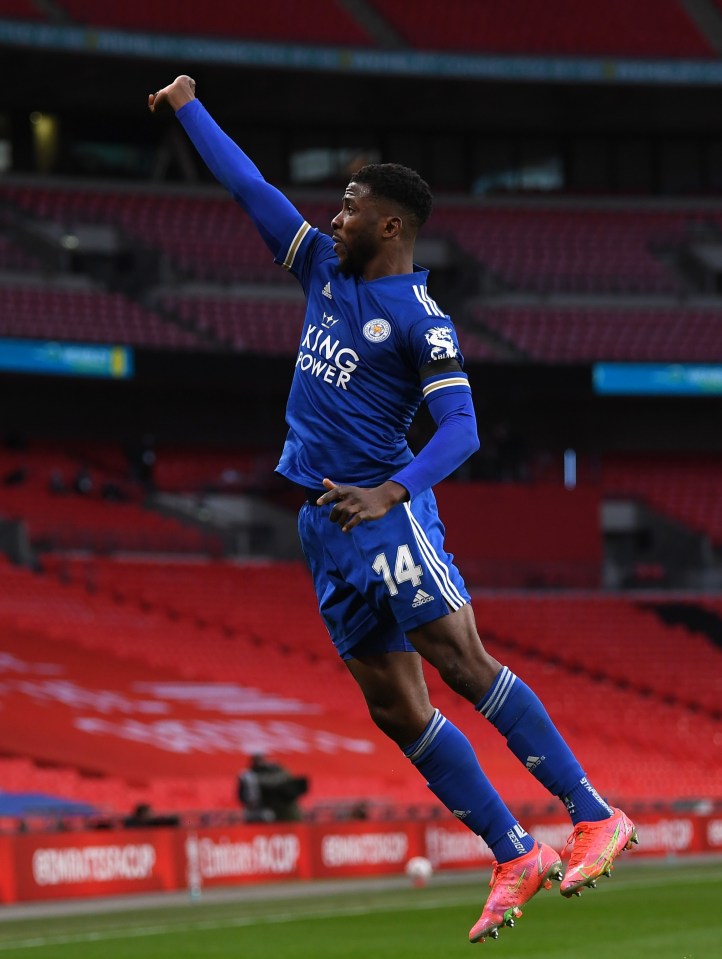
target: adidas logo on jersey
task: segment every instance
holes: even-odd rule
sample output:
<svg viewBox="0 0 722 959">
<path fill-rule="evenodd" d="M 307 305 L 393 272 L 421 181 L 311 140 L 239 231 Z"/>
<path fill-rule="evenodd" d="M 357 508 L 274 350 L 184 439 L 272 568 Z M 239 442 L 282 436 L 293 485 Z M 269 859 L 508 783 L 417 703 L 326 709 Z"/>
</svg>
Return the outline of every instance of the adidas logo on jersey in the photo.
<svg viewBox="0 0 722 959">
<path fill-rule="evenodd" d="M 422 589 L 418 589 L 412 603 L 412 608 L 416 608 L 434 600 L 434 597 L 430 595 L 423 590 Z"/>
<path fill-rule="evenodd" d="M 322 294 L 329 299 L 333 299 L 330 281 L 322 288 Z"/>
</svg>

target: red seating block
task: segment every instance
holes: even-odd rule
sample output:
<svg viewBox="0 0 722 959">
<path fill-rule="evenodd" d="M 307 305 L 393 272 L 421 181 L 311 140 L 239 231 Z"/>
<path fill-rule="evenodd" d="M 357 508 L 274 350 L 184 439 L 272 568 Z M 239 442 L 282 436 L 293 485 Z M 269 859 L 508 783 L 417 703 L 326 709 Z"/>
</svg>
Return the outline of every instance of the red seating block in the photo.
<svg viewBox="0 0 722 959">
<path fill-rule="evenodd" d="M 353 760 L 307 751 L 294 763 L 312 775 L 314 801 L 377 796 L 404 803 L 429 803 L 428 791 L 411 766 L 392 762 L 395 752 L 372 727 L 362 699 L 330 645 L 315 608 L 309 576 L 300 564 L 159 563 L 56 558 L 40 576 L 0 561 L 0 623 L 8 649 L 31 661 L 57 663 L 91 692 L 96 672 L 107 690 L 128 688 L 121 681 L 143 670 L 144 683 L 162 682 L 180 690 L 183 682 L 233 684 L 282 699 L 314 704 L 325 723 L 333 721 L 346 735 L 372 741 L 378 753 L 359 752 Z M 664 623 L 628 598 L 589 595 L 483 595 L 473 598 L 477 619 L 488 649 L 535 688 L 595 783 L 613 800 L 722 798 L 719 725 L 713 714 L 720 701 L 720 652 L 698 635 Z M 44 710 L 35 711 L 39 730 L 28 741 L 51 742 L 59 772 L 51 784 L 67 794 L 124 809 L 140 795 L 157 808 L 180 809 L 195 805 L 233 807 L 232 774 L 218 774 L 220 759 L 215 753 L 182 760 L 183 774 L 162 774 L 150 767 L 129 778 L 122 771 L 143 747 L 139 742 L 128 751 L 111 737 L 102 751 L 105 774 L 92 789 L 77 770 L 89 764 L 82 738 L 43 734 Z M 496 786 L 517 803 L 549 802 L 547 794 L 503 746 L 497 734 L 444 685 L 434 670 L 426 671 L 433 702 L 470 736 Z M 30 757 L 19 756 L 8 769 L 14 781 L 28 783 L 33 775 Z M 294 716 L 266 714 L 253 722 L 293 721 Z M 166 770 L 170 761 L 165 755 L 157 760 Z M 135 719 L 153 724 L 150 714 Z"/>
<path fill-rule="evenodd" d="M 119 294 L 99 291 L 79 291 L 62 288 L 27 286 L 0 286 L 0 336 L 156 346 L 170 346 L 176 348 L 197 348 L 201 342 L 196 335 L 181 328 Z"/>
<path fill-rule="evenodd" d="M 372 0 L 379 13 L 386 17 L 406 40 L 419 49 L 470 51 L 503 54 L 565 55 L 570 56 L 679 57 L 709 58 L 715 56 L 711 46 L 698 30 L 678 0 L 605 0 L 604 4 L 580 4 L 574 0 L 517 0 L 502 4 L 489 0 L 449 0 L 441 6 L 429 0 Z"/>
<path fill-rule="evenodd" d="M 238 4 L 228 0 L 218 0 L 204 9 L 202 18 L 192 4 L 179 3 L 169 19 L 167 3 L 162 0 L 147 0 L 142 4 L 129 4 L 119 0 L 106 0 L 101 5 L 89 0 L 62 0 L 62 4 L 77 21 L 87 24 L 166 33 L 182 33 L 197 36 L 292 42 L 322 44 L 369 45 L 370 39 L 362 28 L 336 0 L 314 0 L 313 14 L 293 0 L 268 0 L 261 4 Z"/>
<path fill-rule="evenodd" d="M 602 483 L 607 496 L 626 496 L 643 500 L 652 508 L 701 533 L 706 533 L 715 544 L 722 545 L 722 501 L 719 496 L 722 485 L 722 458 L 713 454 L 683 457 L 659 453 L 661 454 L 620 454 L 606 459 L 603 465 Z"/>
<path fill-rule="evenodd" d="M 481 328 L 491 331 L 529 358 L 540 362 L 583 363 L 605 360 L 615 361 L 706 362 L 722 359 L 722 313 L 714 310 L 654 308 L 587 309 L 582 307 L 552 308 L 476 307 L 472 315 Z"/>
</svg>

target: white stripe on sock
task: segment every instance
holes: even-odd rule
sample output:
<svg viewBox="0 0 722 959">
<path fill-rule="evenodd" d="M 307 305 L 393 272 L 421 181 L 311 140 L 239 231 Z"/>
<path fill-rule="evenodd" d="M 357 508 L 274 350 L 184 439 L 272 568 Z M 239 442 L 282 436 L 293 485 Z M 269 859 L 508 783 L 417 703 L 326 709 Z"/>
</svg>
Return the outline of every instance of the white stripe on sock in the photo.
<svg viewBox="0 0 722 959">
<path fill-rule="evenodd" d="M 494 692 L 490 700 L 480 711 L 488 720 L 492 721 L 494 716 L 504 703 L 515 681 L 516 677 L 507 667 L 503 667 L 498 679 Z"/>
<path fill-rule="evenodd" d="M 413 753 L 407 756 L 414 765 L 419 758 L 425 753 L 427 749 L 434 740 L 446 722 L 446 718 L 436 709 L 427 732 Z"/>
</svg>

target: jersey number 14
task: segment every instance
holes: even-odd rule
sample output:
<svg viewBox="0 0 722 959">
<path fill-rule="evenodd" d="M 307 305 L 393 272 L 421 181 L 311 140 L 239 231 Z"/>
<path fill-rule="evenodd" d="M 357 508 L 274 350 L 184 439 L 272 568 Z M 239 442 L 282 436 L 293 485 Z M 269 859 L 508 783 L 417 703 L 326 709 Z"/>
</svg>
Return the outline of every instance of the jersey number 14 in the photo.
<svg viewBox="0 0 722 959">
<path fill-rule="evenodd" d="M 391 569 L 385 553 L 379 553 L 372 564 L 373 571 L 382 575 L 391 596 L 398 595 L 398 586 L 408 581 L 415 587 L 419 586 L 423 572 L 422 566 L 415 564 L 409 546 L 406 544 L 398 546 L 393 577 L 391 573 Z"/>
</svg>

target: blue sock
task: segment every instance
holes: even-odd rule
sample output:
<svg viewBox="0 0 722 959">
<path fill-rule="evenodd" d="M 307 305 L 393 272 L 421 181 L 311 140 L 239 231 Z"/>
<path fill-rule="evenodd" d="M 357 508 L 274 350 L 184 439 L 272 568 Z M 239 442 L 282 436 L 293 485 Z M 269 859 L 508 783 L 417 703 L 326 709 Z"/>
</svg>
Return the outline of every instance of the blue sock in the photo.
<svg viewBox="0 0 722 959">
<path fill-rule="evenodd" d="M 580 781 L 573 786 L 566 795 L 562 797 L 574 825 L 580 822 L 588 822 L 601 820 L 613 815 L 613 810 L 603 799 L 584 776 Z"/>
<path fill-rule="evenodd" d="M 507 740 L 508 747 L 544 787 L 565 803 L 574 824 L 581 821 L 593 821 L 609 818 L 611 809 L 587 780 L 584 771 L 559 733 L 536 694 L 505 666 L 495 679 L 490 689 L 476 706 L 477 710 L 490 721 Z"/>
<path fill-rule="evenodd" d="M 506 806 L 482 770 L 467 737 L 437 710 L 419 739 L 405 748 L 404 753 L 426 778 L 428 786 L 447 808 L 476 834 L 482 837 L 500 863 L 519 857 L 533 848 L 535 840 L 526 833 Z"/>
</svg>

